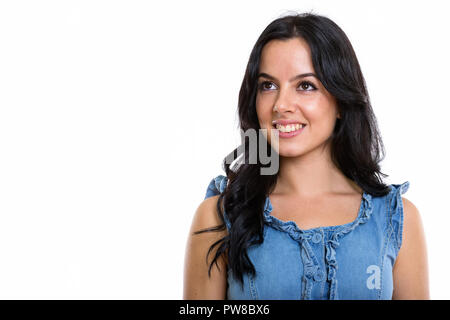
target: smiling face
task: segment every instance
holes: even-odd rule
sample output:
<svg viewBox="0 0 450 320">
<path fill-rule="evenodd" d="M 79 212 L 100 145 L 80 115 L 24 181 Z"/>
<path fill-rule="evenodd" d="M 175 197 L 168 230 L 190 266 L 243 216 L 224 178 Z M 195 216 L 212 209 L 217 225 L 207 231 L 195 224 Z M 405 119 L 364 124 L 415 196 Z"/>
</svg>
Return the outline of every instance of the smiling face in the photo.
<svg viewBox="0 0 450 320">
<path fill-rule="evenodd" d="M 287 40 L 272 40 L 265 45 L 262 51 L 258 80 L 258 89 L 256 99 L 256 109 L 260 126 L 263 129 L 279 131 L 279 155 L 283 157 L 294 157 L 299 156 L 326 144 L 333 131 L 338 113 L 336 102 L 334 98 L 314 75 L 315 73 L 308 44 L 301 38 L 294 38 Z M 302 129 L 301 124 L 305 125 Z M 268 138 L 270 143 L 270 134 Z"/>
</svg>

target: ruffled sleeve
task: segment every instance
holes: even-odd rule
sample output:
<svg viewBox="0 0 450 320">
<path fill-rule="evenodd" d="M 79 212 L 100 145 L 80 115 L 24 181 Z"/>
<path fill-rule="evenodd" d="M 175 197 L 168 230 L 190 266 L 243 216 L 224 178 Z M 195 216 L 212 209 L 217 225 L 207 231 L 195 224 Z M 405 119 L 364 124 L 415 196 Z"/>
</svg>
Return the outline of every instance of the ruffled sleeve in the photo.
<svg viewBox="0 0 450 320">
<path fill-rule="evenodd" d="M 213 178 L 209 184 L 205 195 L 205 199 L 206 199 L 213 196 L 221 194 L 225 189 L 227 185 L 227 179 L 224 175 L 220 175 L 214 178 Z"/>
<path fill-rule="evenodd" d="M 228 181 L 227 177 L 223 176 L 224 175 L 220 175 L 212 179 L 207 188 L 205 196 L 205 199 L 223 193 L 226 188 Z M 231 228 L 231 224 L 226 213 L 227 212 L 223 212 L 224 219 L 227 229 L 230 230 Z"/>
<path fill-rule="evenodd" d="M 402 243 L 403 225 L 403 220 L 404 216 L 403 209 L 402 194 L 406 193 L 409 188 L 410 183 L 407 181 L 401 184 L 391 184 L 392 188 L 391 192 L 393 193 L 390 204 L 391 216 L 391 220 L 390 220 L 393 231 L 393 238 L 395 242 L 394 247 L 397 255 Z"/>
</svg>

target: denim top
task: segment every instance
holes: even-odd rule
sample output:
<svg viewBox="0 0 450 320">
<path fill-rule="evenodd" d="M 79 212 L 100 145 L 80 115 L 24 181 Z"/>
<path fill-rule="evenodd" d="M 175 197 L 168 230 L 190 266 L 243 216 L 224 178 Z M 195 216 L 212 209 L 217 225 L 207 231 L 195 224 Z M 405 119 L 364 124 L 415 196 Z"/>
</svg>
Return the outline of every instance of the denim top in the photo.
<svg viewBox="0 0 450 320">
<path fill-rule="evenodd" d="M 319 227 L 305 230 L 300 229 L 294 221 L 283 221 L 271 215 L 272 207 L 269 197 L 266 197 L 264 208 L 264 240 L 262 244 L 252 246 L 247 249 L 248 255 L 256 270 L 256 275 L 244 274 L 244 287 L 233 276 L 232 271 L 228 266 L 227 281 L 227 299 L 251 300 L 252 299 L 282 300 L 301 299 L 346 299 L 350 300 L 361 299 L 369 300 L 376 299 L 392 299 L 393 287 L 393 267 L 402 242 L 403 216 L 403 207 L 401 196 L 409 189 L 409 180 L 401 184 L 391 184 L 389 194 L 376 198 L 364 191 L 357 218 L 353 222 L 336 226 Z M 205 199 L 223 192 L 227 185 L 227 177 L 219 175 L 210 182 L 206 192 Z M 231 225 L 225 211 L 224 218 L 227 229 L 231 231 Z"/>
</svg>

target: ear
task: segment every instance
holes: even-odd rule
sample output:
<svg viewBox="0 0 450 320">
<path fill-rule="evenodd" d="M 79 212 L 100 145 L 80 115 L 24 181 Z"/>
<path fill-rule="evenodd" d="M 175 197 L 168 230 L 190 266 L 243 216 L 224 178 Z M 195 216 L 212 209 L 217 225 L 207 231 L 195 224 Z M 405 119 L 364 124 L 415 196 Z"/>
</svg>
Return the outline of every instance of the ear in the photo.
<svg viewBox="0 0 450 320">
<path fill-rule="evenodd" d="M 341 119 L 341 117 L 340 113 L 337 113 L 337 118 L 340 119 Z"/>
</svg>

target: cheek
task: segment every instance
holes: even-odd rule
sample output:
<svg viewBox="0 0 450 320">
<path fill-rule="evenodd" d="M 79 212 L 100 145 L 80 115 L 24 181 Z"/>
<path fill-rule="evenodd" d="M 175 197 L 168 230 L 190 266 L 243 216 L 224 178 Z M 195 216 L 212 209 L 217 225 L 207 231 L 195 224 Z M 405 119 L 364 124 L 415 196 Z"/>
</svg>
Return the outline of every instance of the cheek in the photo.
<svg viewBox="0 0 450 320">
<path fill-rule="evenodd" d="M 303 111 L 305 116 L 312 125 L 319 126 L 328 126 L 334 123 L 336 115 L 336 108 L 333 104 L 328 101 L 318 101 L 315 103 L 309 104 L 304 106 Z"/>
<path fill-rule="evenodd" d="M 266 105 L 262 103 L 258 102 L 258 100 L 257 99 L 256 108 L 257 116 L 261 127 L 263 127 L 265 126 L 261 124 L 266 124 L 271 123 L 272 119 L 272 110 L 270 106 L 271 105 Z"/>
</svg>

